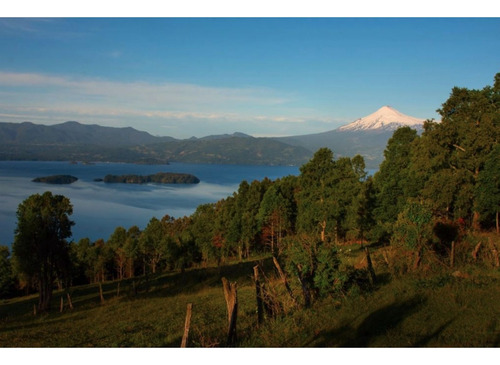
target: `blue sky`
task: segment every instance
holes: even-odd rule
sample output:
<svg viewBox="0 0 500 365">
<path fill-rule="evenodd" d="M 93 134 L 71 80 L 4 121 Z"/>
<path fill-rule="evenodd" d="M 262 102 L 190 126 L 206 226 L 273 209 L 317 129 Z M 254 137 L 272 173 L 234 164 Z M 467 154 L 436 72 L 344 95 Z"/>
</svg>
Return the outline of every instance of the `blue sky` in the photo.
<svg viewBox="0 0 500 365">
<path fill-rule="evenodd" d="M 185 138 L 240 131 L 256 136 L 276 136 L 316 133 L 334 129 L 371 113 L 384 105 L 390 105 L 405 114 L 420 118 L 439 118 L 435 112 L 448 97 L 453 86 L 480 88 L 492 84 L 495 73 L 500 72 L 500 18 L 168 18 L 153 19 L 133 18 L 0 18 L 0 122 L 30 121 L 49 125 L 74 120 L 84 123 L 121 127 L 128 126 L 154 134 Z"/>
</svg>

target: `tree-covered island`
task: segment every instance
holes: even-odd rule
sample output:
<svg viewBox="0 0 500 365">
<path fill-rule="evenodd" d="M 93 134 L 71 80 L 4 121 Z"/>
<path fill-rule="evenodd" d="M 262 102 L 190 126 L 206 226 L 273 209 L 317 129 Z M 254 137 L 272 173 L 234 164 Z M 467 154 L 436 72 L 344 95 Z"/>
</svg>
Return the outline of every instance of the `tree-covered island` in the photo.
<svg viewBox="0 0 500 365">
<path fill-rule="evenodd" d="M 141 184 L 149 183 L 168 184 L 197 184 L 201 181 L 195 176 L 190 174 L 184 173 L 180 173 L 161 172 L 151 175 L 144 176 L 140 175 L 106 175 L 103 181 L 106 183 L 118 183 Z"/>
<path fill-rule="evenodd" d="M 53 184 L 69 184 L 73 183 L 78 180 L 78 178 L 70 175 L 51 175 L 53 176 L 39 177 L 38 177 L 32 180 L 32 182 L 42 183 Z"/>
</svg>

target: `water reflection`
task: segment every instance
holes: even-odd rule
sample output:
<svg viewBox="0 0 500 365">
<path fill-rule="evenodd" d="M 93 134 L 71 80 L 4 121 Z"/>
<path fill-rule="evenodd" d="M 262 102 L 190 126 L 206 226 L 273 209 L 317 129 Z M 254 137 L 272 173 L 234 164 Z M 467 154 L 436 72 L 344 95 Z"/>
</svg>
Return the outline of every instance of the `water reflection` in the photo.
<svg viewBox="0 0 500 365">
<path fill-rule="evenodd" d="M 176 217 L 192 214 L 199 204 L 215 202 L 228 196 L 238 189 L 239 182 L 243 180 L 251 181 L 260 180 L 267 176 L 272 179 L 292 174 L 298 175 L 298 167 L 240 166 L 216 165 L 198 165 L 176 164 L 165 166 L 118 164 L 74 165 L 60 162 L 22 162 L 0 161 L 0 244 L 10 246 L 13 239 L 16 222 L 16 211 L 19 204 L 30 195 L 47 191 L 67 196 L 73 205 L 74 212 L 71 218 L 77 223 L 72 230 L 75 241 L 85 236 L 93 240 L 100 238 L 107 239 L 117 226 L 129 227 L 135 225 L 143 229 L 153 216 L 160 218 L 167 214 Z M 162 185 L 108 184 L 92 181 L 97 177 L 102 177 L 106 174 L 152 174 L 161 171 L 183 172 L 195 174 L 202 181 L 195 185 Z M 51 185 L 30 182 L 35 177 L 53 174 L 69 174 L 79 177 L 78 181 L 70 185 Z"/>
</svg>

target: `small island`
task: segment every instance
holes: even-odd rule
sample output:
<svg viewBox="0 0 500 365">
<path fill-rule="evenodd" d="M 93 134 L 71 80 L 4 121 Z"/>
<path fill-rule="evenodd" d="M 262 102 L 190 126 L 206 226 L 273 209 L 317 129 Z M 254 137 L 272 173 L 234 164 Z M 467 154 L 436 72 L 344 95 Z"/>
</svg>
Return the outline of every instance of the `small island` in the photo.
<svg viewBox="0 0 500 365">
<path fill-rule="evenodd" d="M 78 180 L 78 178 L 70 175 L 51 175 L 53 176 L 39 177 L 38 177 L 32 180 L 32 182 L 40 183 L 55 184 L 69 184 L 73 183 Z"/>
<path fill-rule="evenodd" d="M 162 172 L 152 175 L 143 176 L 139 175 L 106 175 L 103 180 L 106 183 L 118 183 L 141 184 L 149 183 L 166 184 L 197 184 L 201 181 L 196 176 L 189 174 L 183 173 L 179 173 Z"/>
</svg>

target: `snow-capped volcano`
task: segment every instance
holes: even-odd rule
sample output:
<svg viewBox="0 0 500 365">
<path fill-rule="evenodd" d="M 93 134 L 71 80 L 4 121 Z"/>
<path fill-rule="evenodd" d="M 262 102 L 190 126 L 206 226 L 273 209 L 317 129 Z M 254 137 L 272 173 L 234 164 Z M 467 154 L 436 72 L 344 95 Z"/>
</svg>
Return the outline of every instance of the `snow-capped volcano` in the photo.
<svg viewBox="0 0 500 365">
<path fill-rule="evenodd" d="M 389 106 L 384 106 L 368 116 L 359 119 L 349 124 L 342 126 L 337 129 L 339 131 L 351 131 L 384 130 L 395 130 L 402 126 L 408 126 L 417 129 L 422 128 L 425 119 L 420 119 L 406 115 Z"/>
</svg>

